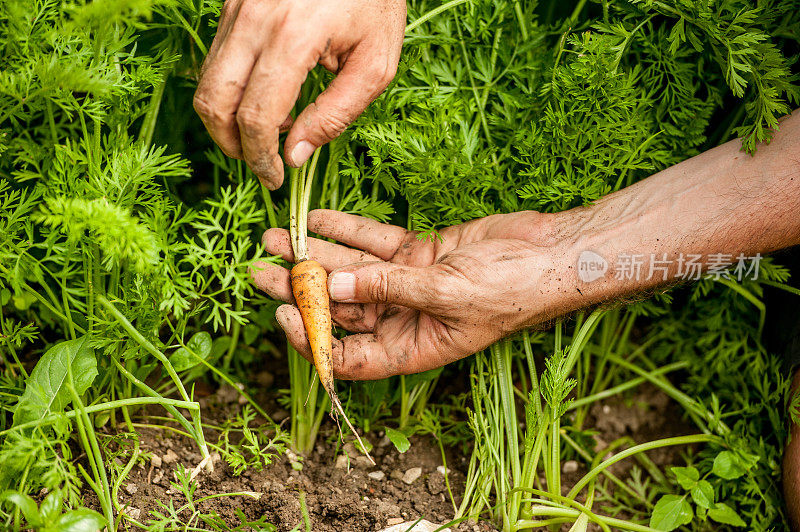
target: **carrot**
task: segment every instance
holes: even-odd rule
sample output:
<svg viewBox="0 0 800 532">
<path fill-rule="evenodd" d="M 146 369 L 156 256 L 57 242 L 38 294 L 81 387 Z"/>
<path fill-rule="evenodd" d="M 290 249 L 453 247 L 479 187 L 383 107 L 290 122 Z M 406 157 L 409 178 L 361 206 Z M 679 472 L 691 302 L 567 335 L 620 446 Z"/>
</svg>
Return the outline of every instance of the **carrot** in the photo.
<svg viewBox="0 0 800 532">
<path fill-rule="evenodd" d="M 321 384 L 330 397 L 332 405 L 332 414 L 338 425 L 337 413 L 343 418 L 371 462 L 375 463 L 347 416 L 335 391 L 333 374 L 331 320 L 329 297 L 327 289 L 327 272 L 316 260 L 302 260 L 293 267 L 290 274 L 293 294 L 301 314 Z"/>
<path fill-rule="evenodd" d="M 333 373 L 332 350 L 332 325 L 329 296 L 327 288 L 327 274 L 324 268 L 316 261 L 309 259 L 307 237 L 307 218 L 312 184 L 320 151 L 318 149 L 307 163 L 299 169 L 290 169 L 291 185 L 289 213 L 290 213 L 290 238 L 296 264 L 290 272 L 292 291 L 301 314 L 313 356 L 313 360 L 321 383 L 331 400 L 332 406 L 331 414 L 338 426 L 338 415 L 343 418 L 371 462 L 375 463 L 347 416 L 335 391 Z"/>
</svg>

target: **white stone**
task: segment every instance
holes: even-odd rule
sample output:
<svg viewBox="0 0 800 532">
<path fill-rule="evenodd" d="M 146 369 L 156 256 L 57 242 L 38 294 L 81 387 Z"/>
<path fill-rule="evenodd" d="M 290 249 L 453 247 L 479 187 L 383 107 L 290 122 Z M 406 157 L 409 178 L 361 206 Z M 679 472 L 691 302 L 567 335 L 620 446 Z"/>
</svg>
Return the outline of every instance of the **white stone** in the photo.
<svg viewBox="0 0 800 532">
<path fill-rule="evenodd" d="M 438 525 L 426 520 L 422 520 L 415 523 L 415 521 L 409 521 L 398 523 L 383 529 L 378 532 L 432 532 L 436 531 L 443 532 L 450 532 L 450 528 L 440 529 L 440 525 Z"/>
<path fill-rule="evenodd" d="M 385 473 L 383 471 L 377 470 L 379 471 L 373 471 L 368 473 L 368 477 L 374 480 L 378 481 L 382 481 L 385 477 Z"/>
<path fill-rule="evenodd" d="M 407 484 L 410 485 L 420 477 L 422 473 L 422 469 L 419 467 L 414 467 L 416 468 L 411 468 L 406 471 L 402 477 L 402 481 Z"/>
<path fill-rule="evenodd" d="M 562 467 L 562 471 L 564 474 L 575 473 L 579 468 L 579 464 L 574 460 L 570 460 L 563 463 Z"/>
</svg>

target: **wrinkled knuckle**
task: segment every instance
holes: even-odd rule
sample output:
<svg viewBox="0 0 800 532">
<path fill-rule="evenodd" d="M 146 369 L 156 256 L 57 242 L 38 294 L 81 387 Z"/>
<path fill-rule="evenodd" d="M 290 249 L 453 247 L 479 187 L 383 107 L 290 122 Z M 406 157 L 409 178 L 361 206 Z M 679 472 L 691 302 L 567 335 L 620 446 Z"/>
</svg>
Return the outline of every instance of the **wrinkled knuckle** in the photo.
<svg viewBox="0 0 800 532">
<path fill-rule="evenodd" d="M 425 290 L 428 302 L 431 306 L 440 307 L 446 306 L 462 288 L 456 278 L 435 267 L 426 277 L 428 280 Z"/>
<path fill-rule="evenodd" d="M 260 133 L 264 128 L 264 118 L 262 114 L 257 108 L 249 107 L 240 107 L 236 115 L 236 121 L 243 136 L 252 137 Z"/>
<path fill-rule="evenodd" d="M 370 77 L 373 81 L 373 90 L 370 99 L 373 100 L 379 96 L 382 93 L 395 77 L 397 70 L 397 65 L 390 61 L 384 62 L 376 62 L 371 69 Z"/>
<path fill-rule="evenodd" d="M 336 115 L 331 113 L 327 113 L 320 115 L 318 123 L 320 130 L 326 138 L 332 139 L 337 137 L 348 127 L 348 121 L 343 119 Z"/>
<path fill-rule="evenodd" d="M 196 112 L 207 122 L 215 123 L 222 119 L 221 114 L 219 111 L 219 107 L 207 98 L 202 91 L 198 90 L 193 97 L 193 106 Z"/>
<path fill-rule="evenodd" d="M 390 296 L 391 275 L 386 271 L 380 270 L 370 278 L 367 287 L 367 294 L 369 301 L 377 303 L 388 303 Z"/>
</svg>

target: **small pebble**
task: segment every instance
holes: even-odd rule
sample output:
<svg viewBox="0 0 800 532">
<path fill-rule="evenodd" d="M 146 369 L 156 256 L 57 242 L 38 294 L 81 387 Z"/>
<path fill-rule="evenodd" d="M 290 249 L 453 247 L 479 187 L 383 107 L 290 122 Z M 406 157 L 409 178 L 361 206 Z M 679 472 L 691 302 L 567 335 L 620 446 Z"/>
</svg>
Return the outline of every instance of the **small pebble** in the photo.
<svg viewBox="0 0 800 532">
<path fill-rule="evenodd" d="M 570 460 L 563 463 L 562 467 L 562 471 L 564 474 L 575 473 L 579 468 L 579 464 L 574 460 Z"/>
<path fill-rule="evenodd" d="M 128 494 L 133 495 L 138 492 L 138 486 L 132 483 L 129 483 L 125 485 L 125 490 Z"/>
<path fill-rule="evenodd" d="M 432 532 L 436 531 L 441 532 L 450 532 L 451 528 L 440 529 L 440 526 L 424 519 L 419 521 L 407 521 L 392 525 L 380 531 L 381 532 Z"/>
<path fill-rule="evenodd" d="M 356 456 L 355 461 L 356 466 L 362 468 L 369 468 L 373 466 L 373 465 L 370 459 L 365 456 Z"/>
<path fill-rule="evenodd" d="M 436 468 L 437 472 L 438 472 L 444 476 L 445 476 L 447 472 L 445 467 L 443 465 L 441 465 Z"/>
<path fill-rule="evenodd" d="M 410 485 L 420 477 L 422 473 L 422 469 L 419 467 L 414 467 L 416 468 L 411 468 L 406 471 L 402 477 L 402 481 L 408 485 Z"/>
<path fill-rule="evenodd" d="M 169 449 L 164 455 L 162 458 L 163 462 L 169 464 L 173 463 L 177 461 L 179 457 L 178 456 L 172 449 Z"/>
<path fill-rule="evenodd" d="M 373 471 L 369 473 L 368 472 L 368 477 L 374 480 L 378 481 L 382 481 L 385 477 L 385 473 L 383 471 L 377 470 L 379 471 Z"/>
<path fill-rule="evenodd" d="M 161 468 L 162 464 L 162 459 L 159 455 L 153 454 L 150 460 L 153 467 L 157 468 Z"/>
<path fill-rule="evenodd" d="M 356 456 L 360 454 L 357 450 L 355 446 L 352 442 L 348 442 L 344 444 L 342 448 L 344 453 L 350 456 Z"/>
<path fill-rule="evenodd" d="M 384 436 L 377 444 L 377 446 L 382 448 L 388 446 L 391 442 L 391 440 L 386 436 Z"/>
<path fill-rule="evenodd" d="M 279 409 L 272 414 L 272 419 L 277 423 L 279 423 L 283 421 L 290 416 L 289 412 L 283 409 Z"/>
<path fill-rule="evenodd" d="M 389 518 L 387 521 L 387 526 L 391 527 L 392 526 L 400 524 L 404 522 L 404 519 L 401 517 L 398 517 L 394 518 Z"/>
<path fill-rule="evenodd" d="M 134 507 L 129 507 L 124 510 L 124 513 L 134 520 L 138 520 L 142 511 L 138 508 Z"/>
<path fill-rule="evenodd" d="M 391 479 L 402 480 L 404 475 L 402 471 L 398 470 L 393 470 L 390 474 Z"/>
</svg>

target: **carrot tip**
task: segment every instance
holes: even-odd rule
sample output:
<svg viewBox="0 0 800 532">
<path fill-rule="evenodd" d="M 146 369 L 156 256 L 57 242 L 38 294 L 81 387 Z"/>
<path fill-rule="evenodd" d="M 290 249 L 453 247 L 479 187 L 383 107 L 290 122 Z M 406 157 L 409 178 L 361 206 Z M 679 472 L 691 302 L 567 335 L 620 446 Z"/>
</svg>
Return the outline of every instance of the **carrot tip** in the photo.
<svg viewBox="0 0 800 532">
<path fill-rule="evenodd" d="M 337 394 L 329 391 L 329 395 L 332 403 L 332 415 L 338 426 L 338 415 L 341 415 L 344 419 L 347 425 L 355 436 L 361 448 L 372 465 L 376 465 L 376 463 L 369 453 L 366 447 L 345 413 Z M 340 428 L 340 435 L 341 433 L 341 426 Z"/>
</svg>

